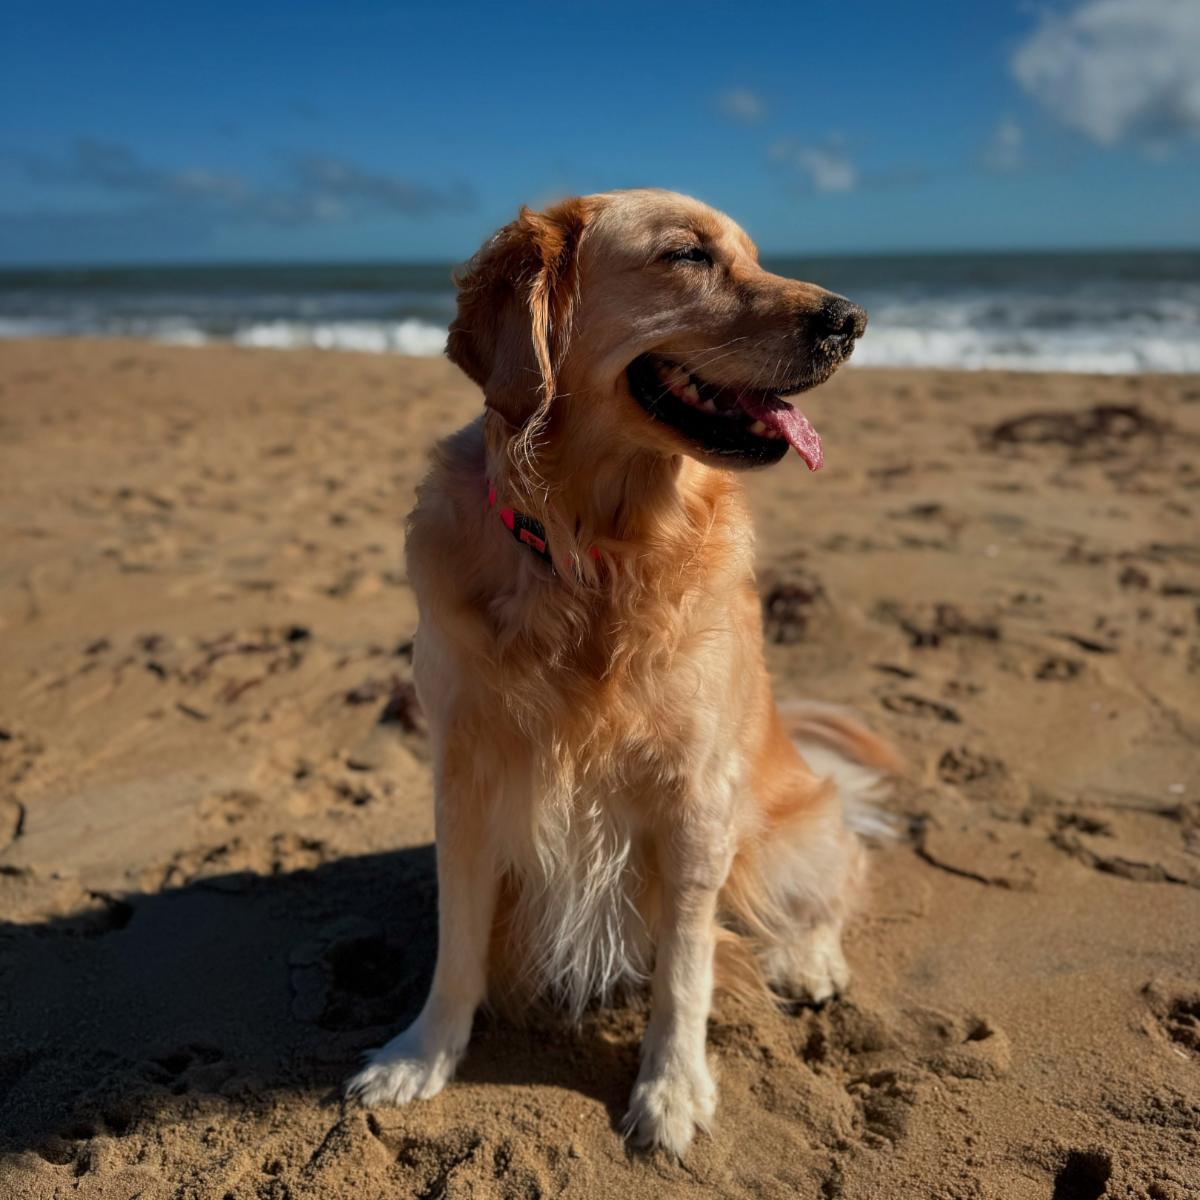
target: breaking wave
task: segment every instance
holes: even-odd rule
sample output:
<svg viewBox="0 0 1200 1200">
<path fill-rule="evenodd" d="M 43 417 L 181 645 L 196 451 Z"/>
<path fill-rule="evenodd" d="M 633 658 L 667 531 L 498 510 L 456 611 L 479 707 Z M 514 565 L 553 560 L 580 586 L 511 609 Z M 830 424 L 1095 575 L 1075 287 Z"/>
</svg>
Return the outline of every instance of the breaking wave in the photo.
<svg viewBox="0 0 1200 1200">
<path fill-rule="evenodd" d="M 1002 254 L 774 260 L 769 266 L 789 276 L 815 280 L 862 303 L 870 312 L 870 325 L 852 360 L 854 365 L 1111 373 L 1200 372 L 1200 252 Z M 0 337 L 67 336 L 125 336 L 186 345 L 220 342 L 282 350 L 304 348 L 424 356 L 440 355 L 455 307 L 448 266 L 367 264 L 355 266 L 284 266 L 0 271 Z"/>
</svg>

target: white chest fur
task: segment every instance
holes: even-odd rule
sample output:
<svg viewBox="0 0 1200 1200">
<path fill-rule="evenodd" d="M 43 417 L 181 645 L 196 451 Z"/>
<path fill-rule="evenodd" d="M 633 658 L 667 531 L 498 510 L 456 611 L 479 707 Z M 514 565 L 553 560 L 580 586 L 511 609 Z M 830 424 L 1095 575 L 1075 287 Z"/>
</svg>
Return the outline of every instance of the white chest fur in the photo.
<svg viewBox="0 0 1200 1200">
<path fill-rule="evenodd" d="M 609 997 L 619 985 L 645 978 L 651 964 L 650 939 L 638 901 L 646 883 L 644 858 L 635 815 L 620 784 L 612 779 L 590 779 L 549 787 L 543 782 L 551 772 L 537 769 L 511 782 L 514 789 L 497 808 L 496 841 L 502 866 L 519 886 L 512 930 L 527 982 L 577 1017 L 592 999 Z"/>
</svg>

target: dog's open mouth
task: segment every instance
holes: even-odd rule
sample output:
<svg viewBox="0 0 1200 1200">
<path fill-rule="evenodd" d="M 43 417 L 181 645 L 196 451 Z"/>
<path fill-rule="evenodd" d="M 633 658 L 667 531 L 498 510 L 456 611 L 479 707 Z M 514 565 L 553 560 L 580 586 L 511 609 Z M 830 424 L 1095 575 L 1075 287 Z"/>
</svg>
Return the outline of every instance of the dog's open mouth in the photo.
<svg viewBox="0 0 1200 1200">
<path fill-rule="evenodd" d="M 809 382 L 785 389 L 782 393 L 711 384 L 668 359 L 647 353 L 634 360 L 626 370 L 632 395 L 651 416 L 669 425 L 708 453 L 749 465 L 765 465 L 779 461 L 791 445 L 813 472 L 824 464 L 820 437 L 806 417 L 781 397 L 813 386 Z"/>
</svg>

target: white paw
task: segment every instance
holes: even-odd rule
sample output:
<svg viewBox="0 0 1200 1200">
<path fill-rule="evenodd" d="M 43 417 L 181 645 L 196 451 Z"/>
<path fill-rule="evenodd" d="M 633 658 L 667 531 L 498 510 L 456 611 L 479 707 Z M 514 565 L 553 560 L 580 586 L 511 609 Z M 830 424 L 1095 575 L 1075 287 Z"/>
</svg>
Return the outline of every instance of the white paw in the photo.
<svg viewBox="0 0 1200 1200">
<path fill-rule="evenodd" d="M 346 1082 L 346 1095 L 368 1107 L 405 1104 L 415 1099 L 430 1099 L 439 1093 L 452 1076 L 463 1051 L 446 1045 L 434 1047 L 426 1046 L 415 1027 L 410 1027 L 386 1044 L 367 1055 L 367 1064 Z"/>
<path fill-rule="evenodd" d="M 847 988 L 850 972 L 841 948 L 839 930 L 831 923 L 816 927 L 800 940 L 772 947 L 764 957 L 763 965 L 768 981 L 774 989 L 793 999 L 807 999 L 815 1003 L 826 1001 Z"/>
<path fill-rule="evenodd" d="M 701 1059 L 685 1067 L 677 1064 L 638 1080 L 631 1094 L 630 1107 L 624 1122 L 625 1132 L 640 1146 L 660 1149 L 677 1158 L 682 1157 L 690 1145 L 697 1128 L 708 1131 L 715 1113 L 717 1098 L 716 1086 L 705 1062 Z"/>
</svg>

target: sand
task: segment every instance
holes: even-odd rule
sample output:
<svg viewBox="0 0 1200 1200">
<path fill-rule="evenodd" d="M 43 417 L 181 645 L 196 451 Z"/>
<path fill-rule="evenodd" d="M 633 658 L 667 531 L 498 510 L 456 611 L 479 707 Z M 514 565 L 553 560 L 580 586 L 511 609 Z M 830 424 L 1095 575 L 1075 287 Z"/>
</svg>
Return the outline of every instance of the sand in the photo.
<svg viewBox="0 0 1200 1200">
<path fill-rule="evenodd" d="M 824 436 L 828 466 L 814 477 L 795 459 L 752 478 L 772 670 L 780 693 L 848 703 L 901 744 L 912 765 L 890 803 L 900 836 L 872 850 L 873 892 L 847 943 L 855 982 L 838 1002 L 783 1012 L 719 1001 L 709 1035 L 722 1090 L 717 1124 L 681 1165 L 628 1152 L 616 1131 L 635 1072 L 644 1001 L 590 1014 L 576 1031 L 540 1018 L 519 1028 L 482 1016 L 462 1075 L 435 1101 L 371 1114 L 340 1102 L 337 1088 L 360 1054 L 410 1020 L 423 996 L 435 946 L 429 749 L 410 686 L 414 602 L 402 565 L 403 520 L 429 444 L 477 411 L 479 393 L 443 361 L 65 340 L 0 344 L 0 1196 L 157 1198 L 780 1197 L 1184 1200 L 1200 1189 L 1200 379 L 846 371 L 805 405 Z"/>
</svg>

